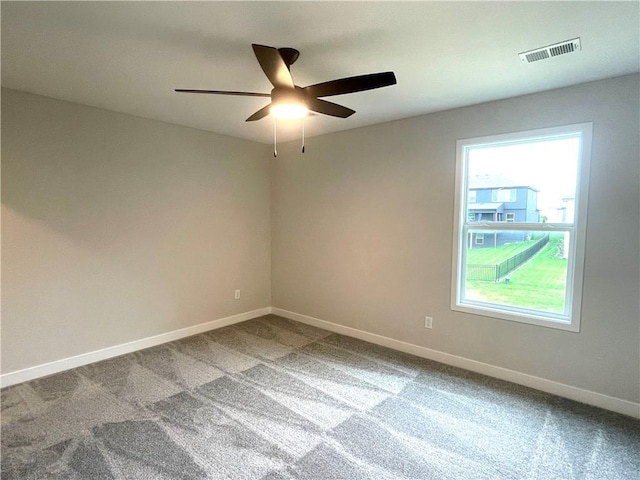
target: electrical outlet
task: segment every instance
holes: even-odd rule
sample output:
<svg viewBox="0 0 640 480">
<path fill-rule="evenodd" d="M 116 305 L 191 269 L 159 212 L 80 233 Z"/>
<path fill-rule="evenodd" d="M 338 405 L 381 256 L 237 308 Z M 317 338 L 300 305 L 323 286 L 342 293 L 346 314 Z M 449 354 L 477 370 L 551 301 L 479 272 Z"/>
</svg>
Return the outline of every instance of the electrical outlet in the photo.
<svg viewBox="0 0 640 480">
<path fill-rule="evenodd" d="M 432 329 L 433 318 L 428 316 L 425 316 L 425 328 L 430 329 Z"/>
<path fill-rule="evenodd" d="M 241 292 L 240 289 L 236 289 L 235 292 L 234 297 L 237 301 L 238 298 L 239 300 L 241 296 Z"/>
</svg>

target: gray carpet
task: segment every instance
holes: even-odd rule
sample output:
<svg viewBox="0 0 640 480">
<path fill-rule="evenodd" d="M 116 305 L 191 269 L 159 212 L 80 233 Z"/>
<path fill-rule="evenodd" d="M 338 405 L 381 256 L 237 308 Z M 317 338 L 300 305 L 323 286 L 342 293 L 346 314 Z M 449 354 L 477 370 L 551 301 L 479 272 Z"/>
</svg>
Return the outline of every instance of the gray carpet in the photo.
<svg viewBox="0 0 640 480">
<path fill-rule="evenodd" d="M 273 316 L 268 316 L 15 386 L 2 389 L 2 479 L 322 479 L 581 479 L 638 479 L 640 470 L 640 421 L 491 378 L 450 367 Z"/>
</svg>

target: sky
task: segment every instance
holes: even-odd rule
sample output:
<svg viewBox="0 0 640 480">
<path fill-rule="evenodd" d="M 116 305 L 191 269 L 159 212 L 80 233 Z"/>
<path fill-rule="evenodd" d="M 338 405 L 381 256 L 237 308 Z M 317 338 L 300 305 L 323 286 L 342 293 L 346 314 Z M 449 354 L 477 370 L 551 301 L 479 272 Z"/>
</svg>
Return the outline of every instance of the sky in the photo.
<svg viewBox="0 0 640 480">
<path fill-rule="evenodd" d="M 562 206 L 562 197 L 575 197 L 578 174 L 578 164 L 580 145 L 580 138 L 560 138 L 562 139 L 543 140 L 527 143 L 521 143 L 492 146 L 470 147 L 468 159 L 468 176 L 500 174 L 505 177 L 515 180 L 524 185 L 529 185 L 539 190 L 538 199 L 538 206 L 539 210 L 551 209 Z"/>
</svg>

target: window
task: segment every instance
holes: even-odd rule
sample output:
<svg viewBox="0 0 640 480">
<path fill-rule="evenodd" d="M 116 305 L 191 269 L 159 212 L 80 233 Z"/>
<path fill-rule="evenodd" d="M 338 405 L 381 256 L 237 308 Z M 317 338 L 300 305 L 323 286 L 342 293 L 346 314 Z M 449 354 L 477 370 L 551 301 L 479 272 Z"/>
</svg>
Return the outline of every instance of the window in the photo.
<svg viewBox="0 0 640 480">
<path fill-rule="evenodd" d="M 459 311 L 508 320 L 579 332 L 579 325 L 584 257 L 587 198 L 592 124 L 586 123 L 524 132 L 457 141 L 456 197 L 451 309 Z M 494 219 L 474 224 L 470 216 L 470 188 L 479 186 L 490 192 L 495 213 Z M 518 189 L 531 193 L 516 202 Z M 504 203 L 510 203 L 508 212 L 503 212 Z"/>
<path fill-rule="evenodd" d="M 499 189 L 497 190 L 492 190 L 492 202 L 516 202 L 516 189 Z"/>
<path fill-rule="evenodd" d="M 476 194 L 476 190 L 469 190 L 468 195 L 468 203 L 476 203 L 477 199 L 476 201 L 477 196 Z"/>
</svg>

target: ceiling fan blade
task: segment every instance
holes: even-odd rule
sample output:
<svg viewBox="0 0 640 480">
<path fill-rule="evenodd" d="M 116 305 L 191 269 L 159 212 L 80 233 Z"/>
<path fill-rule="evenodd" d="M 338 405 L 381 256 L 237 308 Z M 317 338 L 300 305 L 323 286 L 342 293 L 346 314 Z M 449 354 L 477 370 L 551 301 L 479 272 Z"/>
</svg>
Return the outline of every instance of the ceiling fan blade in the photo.
<svg viewBox="0 0 640 480">
<path fill-rule="evenodd" d="M 247 92 L 233 91 L 227 91 L 205 90 L 183 89 L 175 89 L 176 92 L 183 93 L 213 94 L 225 95 L 246 96 L 266 97 L 270 97 L 270 94 L 262 93 Z"/>
<path fill-rule="evenodd" d="M 339 79 L 321 83 L 305 87 L 304 90 L 310 95 L 314 97 L 322 97 L 352 93 L 379 88 L 397 84 L 394 72 L 382 72 Z"/>
<path fill-rule="evenodd" d="M 255 55 L 262 69 L 274 87 L 279 87 L 294 88 L 293 80 L 289 70 L 279 51 L 276 48 L 257 44 L 252 44 Z"/>
<path fill-rule="evenodd" d="M 257 111 L 249 117 L 246 120 L 246 122 L 259 120 L 269 115 L 270 111 L 271 104 L 269 104 Z"/>
<path fill-rule="evenodd" d="M 315 98 L 317 99 L 309 99 L 307 103 L 308 109 L 314 112 L 341 118 L 346 118 L 350 116 L 355 113 L 355 110 L 330 102 Z"/>
</svg>

